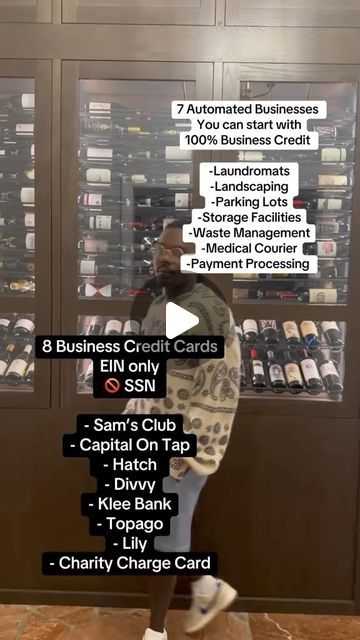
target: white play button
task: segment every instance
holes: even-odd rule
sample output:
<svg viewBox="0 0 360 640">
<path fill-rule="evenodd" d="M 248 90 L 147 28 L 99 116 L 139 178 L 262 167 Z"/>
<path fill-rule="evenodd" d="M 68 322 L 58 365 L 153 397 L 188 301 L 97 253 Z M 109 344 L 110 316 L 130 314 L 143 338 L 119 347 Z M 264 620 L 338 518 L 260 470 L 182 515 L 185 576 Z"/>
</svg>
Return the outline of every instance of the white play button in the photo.
<svg viewBox="0 0 360 640">
<path fill-rule="evenodd" d="M 170 302 L 166 304 L 166 338 L 172 339 L 185 332 L 198 324 L 199 324 L 199 318 L 192 313 L 184 309 L 175 303 Z"/>
</svg>

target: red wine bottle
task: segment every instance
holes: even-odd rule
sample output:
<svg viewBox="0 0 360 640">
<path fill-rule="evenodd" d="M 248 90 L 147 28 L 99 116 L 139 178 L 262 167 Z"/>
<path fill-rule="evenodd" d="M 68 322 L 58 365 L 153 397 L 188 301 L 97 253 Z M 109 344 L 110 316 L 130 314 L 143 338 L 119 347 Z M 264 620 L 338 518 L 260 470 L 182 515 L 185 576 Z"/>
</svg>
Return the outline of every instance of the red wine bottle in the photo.
<svg viewBox="0 0 360 640">
<path fill-rule="evenodd" d="M 349 257 L 350 249 L 350 240 L 335 241 L 335 240 L 318 241 L 314 243 L 305 243 L 303 246 L 303 251 L 305 255 L 316 255 L 321 258 L 326 257 L 340 257 L 345 258 Z"/>
<path fill-rule="evenodd" d="M 252 386 L 256 392 L 260 392 L 265 391 L 266 387 L 266 381 L 264 367 L 262 360 L 259 359 L 257 349 L 251 349 L 250 354 L 251 358 L 249 364 L 250 364 L 251 378 Z"/>
<path fill-rule="evenodd" d="M 289 349 L 297 349 L 302 344 L 297 324 L 295 321 L 290 320 L 282 322 L 282 325 L 285 339 Z"/>
<path fill-rule="evenodd" d="M 294 394 L 298 394 L 304 390 L 304 384 L 302 378 L 301 372 L 299 368 L 298 364 L 295 359 L 291 356 L 289 351 L 284 351 L 284 368 L 285 376 L 288 388 L 289 391 Z"/>
<path fill-rule="evenodd" d="M 17 318 L 16 314 L 6 314 L 8 315 L 1 316 L 0 319 L 0 338 L 5 337 L 11 334 L 13 328 Z"/>
<path fill-rule="evenodd" d="M 283 393 L 286 389 L 286 382 L 283 371 L 280 361 L 276 359 L 273 351 L 267 351 L 268 367 L 269 376 L 272 389 L 275 393 Z"/>
<path fill-rule="evenodd" d="M 106 323 L 104 331 L 104 335 L 119 335 L 123 332 L 122 331 L 123 324 L 121 320 L 115 318 L 110 320 Z"/>
<path fill-rule="evenodd" d="M 323 321 L 320 326 L 326 341 L 331 350 L 335 351 L 339 351 L 343 349 L 344 345 L 344 341 L 343 341 L 341 332 L 336 322 L 332 321 Z"/>
<path fill-rule="evenodd" d="M 323 386 L 316 362 L 313 358 L 309 357 L 305 349 L 300 350 L 300 366 L 301 370 L 305 383 L 306 388 L 309 393 L 313 395 L 316 395 L 323 391 Z"/>
<path fill-rule="evenodd" d="M 308 350 L 311 351 L 316 351 L 320 348 L 321 344 L 318 331 L 316 326 L 313 321 L 302 321 L 300 324 L 300 328 L 301 334 Z"/>
<path fill-rule="evenodd" d="M 103 318 L 100 316 L 94 316 L 91 320 L 86 332 L 86 335 L 93 336 L 99 335 L 102 334 L 103 330 Z"/>
<path fill-rule="evenodd" d="M 258 328 L 257 321 L 253 319 L 248 319 L 243 321 L 242 325 L 243 333 L 244 338 L 246 343 L 251 346 L 256 344 L 258 340 L 259 336 L 259 332 Z"/>
<path fill-rule="evenodd" d="M 33 348 L 32 344 L 27 344 L 24 349 L 9 365 L 4 376 L 4 381 L 8 384 L 12 386 L 18 385 L 23 381 Z"/>
<path fill-rule="evenodd" d="M 325 388 L 329 395 L 337 395 L 342 393 L 343 389 L 337 369 L 333 360 L 326 359 L 321 356 L 318 362 L 320 372 Z"/>
<path fill-rule="evenodd" d="M 278 332 L 276 320 L 259 320 L 259 325 L 261 336 L 266 345 L 270 347 L 275 346 L 279 344 L 279 332 Z"/>
</svg>

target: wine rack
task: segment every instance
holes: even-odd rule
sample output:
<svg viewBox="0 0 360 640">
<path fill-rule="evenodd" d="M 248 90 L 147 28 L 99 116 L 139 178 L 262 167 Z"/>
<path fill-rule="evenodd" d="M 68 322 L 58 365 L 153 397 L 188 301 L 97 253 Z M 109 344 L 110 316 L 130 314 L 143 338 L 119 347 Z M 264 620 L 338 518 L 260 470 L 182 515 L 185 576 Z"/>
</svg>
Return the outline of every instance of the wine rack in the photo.
<svg viewBox="0 0 360 640">
<path fill-rule="evenodd" d="M 330 321 L 314 322 L 310 320 L 298 321 L 253 320 L 249 319 L 237 323 L 237 331 L 241 347 L 242 359 L 241 382 L 241 396 L 253 398 L 255 393 L 261 394 L 261 398 L 294 399 L 308 400 L 312 399 L 338 402 L 342 400 L 344 373 L 345 323 Z M 260 377 L 254 378 L 254 373 Z"/>
<path fill-rule="evenodd" d="M 19 91 L 19 81 L 14 79 L 1 79 L 0 84 L 0 121 L 1 127 L 0 140 L 0 295 L 15 297 L 34 296 L 35 288 L 35 153 L 34 137 L 35 107 L 34 82 L 30 79 L 21 79 L 21 91 Z"/>
<path fill-rule="evenodd" d="M 152 266 L 152 248 L 167 222 L 180 218 L 191 221 L 192 153 L 179 148 L 179 131 L 189 129 L 188 124 L 171 118 L 169 106 L 165 108 L 153 101 L 153 107 L 134 106 L 135 96 L 121 94 L 121 82 L 107 82 L 103 92 L 99 93 L 99 81 L 96 94 L 84 80 L 81 93 L 80 136 L 78 153 L 79 165 L 78 225 L 79 230 L 78 249 L 78 297 L 83 298 L 113 298 L 130 299 L 141 292 L 153 297 L 156 293 L 150 283 L 153 275 Z"/>
<path fill-rule="evenodd" d="M 101 336 L 112 335 L 139 335 L 141 330 L 141 319 L 130 318 L 125 316 L 80 316 L 78 319 L 78 334 L 81 335 Z M 77 393 L 92 393 L 93 375 L 93 364 L 91 359 L 82 359 L 77 361 L 76 369 L 77 375 Z"/>
<path fill-rule="evenodd" d="M 319 149 L 312 151 L 300 151 L 238 152 L 238 161 L 250 161 L 299 162 L 299 195 L 294 201 L 294 208 L 307 209 L 307 221 L 316 226 L 316 242 L 304 246 L 304 254 L 318 254 L 318 274 L 287 274 L 279 273 L 270 275 L 265 273 L 250 274 L 234 273 L 233 288 L 233 301 L 245 303 L 255 299 L 262 303 L 277 301 L 281 303 L 294 302 L 317 304 L 343 304 L 347 302 L 347 285 L 349 269 L 350 244 L 354 174 L 354 156 L 356 125 L 356 85 L 352 83 L 258 82 L 240 82 L 240 100 L 251 100 L 257 98 L 272 100 L 307 99 L 327 101 L 327 119 L 308 121 L 308 129 L 319 133 Z"/>
<path fill-rule="evenodd" d="M 35 320 L 34 314 L 13 314 L 2 314 L 0 317 L 0 393 L 14 391 L 28 392 L 34 391 L 34 376 L 35 368 L 34 357 L 35 343 L 34 338 Z"/>
</svg>

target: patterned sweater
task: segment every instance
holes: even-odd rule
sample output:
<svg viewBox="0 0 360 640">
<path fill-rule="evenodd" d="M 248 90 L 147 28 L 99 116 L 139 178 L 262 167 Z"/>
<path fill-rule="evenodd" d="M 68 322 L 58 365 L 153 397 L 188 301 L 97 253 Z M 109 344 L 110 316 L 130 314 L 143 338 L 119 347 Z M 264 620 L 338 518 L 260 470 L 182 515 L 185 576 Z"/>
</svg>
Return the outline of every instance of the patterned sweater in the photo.
<svg viewBox="0 0 360 640">
<path fill-rule="evenodd" d="M 181 413 L 184 418 L 184 432 L 197 434 L 197 456 L 170 459 L 170 475 L 179 480 L 190 466 L 198 475 L 210 475 L 217 470 L 227 447 L 239 397 L 240 365 L 240 348 L 231 311 L 223 301 L 208 287 L 198 282 L 191 290 L 177 297 L 174 301 L 181 306 L 199 317 L 199 324 L 181 335 L 223 335 L 225 339 L 224 359 L 207 359 L 167 360 L 167 396 L 163 398 L 132 399 L 127 403 L 124 413 L 142 414 L 161 413 Z M 142 324 L 142 335 L 165 335 L 165 322 L 167 298 L 165 292 L 152 302 Z"/>
</svg>

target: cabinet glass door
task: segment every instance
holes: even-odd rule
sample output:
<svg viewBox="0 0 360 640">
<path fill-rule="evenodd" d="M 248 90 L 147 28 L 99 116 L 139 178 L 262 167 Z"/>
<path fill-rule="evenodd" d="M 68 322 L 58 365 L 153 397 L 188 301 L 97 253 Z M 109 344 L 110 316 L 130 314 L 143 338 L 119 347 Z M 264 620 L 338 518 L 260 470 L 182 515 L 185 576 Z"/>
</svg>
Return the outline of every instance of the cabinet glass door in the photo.
<svg viewBox="0 0 360 640">
<path fill-rule="evenodd" d="M 210 160 L 210 152 L 181 150 L 179 144 L 180 132 L 189 129 L 189 123 L 171 118 L 171 101 L 176 100 L 207 100 L 212 98 L 213 65 L 200 63 L 106 62 L 63 62 L 62 143 L 62 334 L 113 334 L 129 331 L 129 318 L 135 316 L 141 320 L 152 300 L 160 291 L 152 270 L 155 245 L 165 226 L 175 220 L 191 222 L 191 209 L 199 203 L 199 162 Z M 89 408 L 120 408 L 124 403 L 120 399 L 93 399 L 91 362 L 61 362 L 62 404 L 66 407 Z"/>
<path fill-rule="evenodd" d="M 0 295 L 9 297 L 34 296 L 35 286 L 35 148 L 34 142 L 35 106 L 34 81 L 30 79 L 13 79 L 1 78 L 0 83 L 0 118 L 1 130 L 0 153 Z"/>
<path fill-rule="evenodd" d="M 51 303 L 51 146 L 51 112 L 49 108 L 51 93 L 51 64 L 46 61 L 0 61 L 0 309 L 0 407 L 48 407 L 50 399 L 50 362 L 34 360 L 35 350 L 34 335 L 51 333 L 52 308 Z"/>
<path fill-rule="evenodd" d="M 79 185 L 78 198 L 78 297 L 95 300 L 101 298 L 115 298 L 130 299 L 139 294 L 156 294 L 151 286 L 152 272 L 152 250 L 164 226 L 174 219 L 191 220 L 191 194 L 193 179 L 192 152 L 179 149 L 179 132 L 189 129 L 189 124 L 171 119 L 171 99 L 195 99 L 195 82 L 157 81 L 102 81 L 82 80 L 80 90 Z"/>
<path fill-rule="evenodd" d="M 323 120 L 308 120 L 308 129 L 319 133 L 319 149 L 315 151 L 240 151 L 237 155 L 238 161 L 250 161 L 299 162 L 299 194 L 294 200 L 294 208 L 307 209 L 307 222 L 316 226 L 316 242 L 304 244 L 303 254 L 318 255 L 318 273 L 287 274 L 279 272 L 271 275 L 266 273 L 266 269 L 252 274 L 234 273 L 233 302 L 257 299 L 262 302 L 277 301 L 283 304 L 294 302 L 314 304 L 343 304 L 347 302 L 354 178 L 354 160 L 357 101 L 357 84 L 348 82 L 278 82 L 240 81 L 238 100 L 327 100 L 327 118 Z"/>
</svg>

